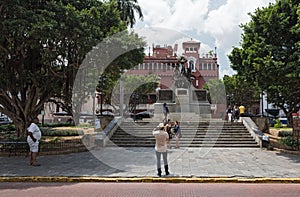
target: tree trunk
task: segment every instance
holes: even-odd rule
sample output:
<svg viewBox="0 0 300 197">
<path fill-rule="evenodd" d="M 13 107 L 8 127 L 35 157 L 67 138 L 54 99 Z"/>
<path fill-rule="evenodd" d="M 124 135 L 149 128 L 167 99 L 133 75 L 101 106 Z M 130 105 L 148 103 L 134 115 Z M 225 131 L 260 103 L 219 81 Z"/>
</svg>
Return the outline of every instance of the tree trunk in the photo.
<svg viewBox="0 0 300 197">
<path fill-rule="evenodd" d="M 23 122 L 19 122 L 21 123 L 15 124 L 17 135 L 19 137 L 23 137 L 27 135 L 27 123 Z"/>
</svg>

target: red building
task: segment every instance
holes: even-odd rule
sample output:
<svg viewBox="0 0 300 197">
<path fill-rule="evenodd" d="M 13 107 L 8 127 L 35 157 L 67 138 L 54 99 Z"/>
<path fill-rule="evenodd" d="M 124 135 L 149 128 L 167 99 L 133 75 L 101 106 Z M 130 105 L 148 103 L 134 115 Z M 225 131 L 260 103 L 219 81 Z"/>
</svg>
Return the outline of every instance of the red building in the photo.
<svg viewBox="0 0 300 197">
<path fill-rule="evenodd" d="M 197 89 L 201 89 L 206 82 L 211 79 L 219 79 L 219 66 L 217 63 L 217 57 L 215 53 L 206 54 L 201 56 L 199 55 L 200 47 L 200 42 L 195 41 L 191 39 L 191 40 L 182 43 L 182 47 L 183 53 L 178 55 L 178 43 L 174 47 L 170 46 L 162 46 L 158 45 L 156 46 L 152 45 L 152 55 L 148 54 L 145 58 L 143 63 L 138 65 L 133 69 L 128 71 L 126 74 L 135 75 L 147 75 L 152 74 L 160 76 L 160 89 L 168 89 L 174 85 L 174 80 L 173 78 L 175 66 L 180 64 L 178 59 L 183 56 L 187 60 L 184 64 L 185 68 L 189 68 L 191 71 L 192 85 Z"/>
</svg>

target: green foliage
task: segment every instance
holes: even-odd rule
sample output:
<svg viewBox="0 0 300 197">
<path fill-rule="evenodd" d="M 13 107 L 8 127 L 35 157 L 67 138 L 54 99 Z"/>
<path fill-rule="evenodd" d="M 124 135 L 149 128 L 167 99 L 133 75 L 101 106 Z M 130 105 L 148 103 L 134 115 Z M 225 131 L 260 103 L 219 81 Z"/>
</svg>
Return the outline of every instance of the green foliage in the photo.
<svg viewBox="0 0 300 197">
<path fill-rule="evenodd" d="M 22 136 L 24 137 L 19 137 L 14 134 L 8 134 L 10 135 L 6 135 L 4 138 L 7 140 L 5 141 L 16 142 L 16 141 L 19 142 L 26 142 L 27 138 L 28 137 Z"/>
<path fill-rule="evenodd" d="M 16 134 L 17 133 L 7 133 L 3 135 L 3 141 L 16 142 L 14 141 L 21 142 L 26 142 L 27 138 L 27 136 L 18 137 Z"/>
<path fill-rule="evenodd" d="M 300 32 L 299 1 L 287 0 L 282 0 L 263 8 L 258 9 L 251 15 L 251 21 L 246 24 L 242 24 L 241 27 L 244 31 L 240 48 L 234 47 L 229 57 L 232 68 L 237 71 L 237 75 L 242 77 L 250 83 L 257 84 L 260 90 L 267 93 L 267 98 L 269 103 L 273 103 L 284 111 L 291 123 L 291 113 L 297 112 L 300 108 L 300 99 L 299 95 L 300 91 L 300 71 L 299 67 L 300 59 Z"/>
<path fill-rule="evenodd" d="M 8 125 L 1 125 L 0 128 L 0 132 L 9 132 L 16 131 L 15 125 L 11 124 L 6 124 Z"/>
<path fill-rule="evenodd" d="M 283 130 L 278 132 L 278 137 L 285 137 L 292 136 L 292 134 L 293 136 L 292 131 L 287 131 Z"/>
<path fill-rule="evenodd" d="M 74 126 L 74 124 L 72 123 L 63 122 L 59 123 L 45 123 L 41 129 L 49 127 L 53 128 L 54 127 L 65 127 Z"/>
<path fill-rule="evenodd" d="M 282 124 L 280 120 L 281 119 L 276 119 L 275 122 L 274 127 L 277 128 L 282 128 Z"/>
<path fill-rule="evenodd" d="M 147 76 L 135 75 L 128 75 L 128 77 L 125 73 L 124 82 L 124 103 L 133 103 L 133 93 L 139 94 L 138 95 L 138 103 L 146 103 L 147 101 L 147 94 L 155 92 L 155 90 L 157 87 L 159 81 L 158 76 L 154 75 L 151 74 Z M 112 97 L 111 97 L 113 105 L 119 105 L 120 97 L 120 81 L 118 81 L 118 82 L 115 86 L 115 87 L 112 91 Z"/>
<path fill-rule="evenodd" d="M 219 104 L 226 104 L 226 96 L 225 87 L 223 81 L 218 79 L 211 79 L 213 80 L 209 80 L 206 84 L 205 83 L 203 89 L 208 90 L 208 94 L 207 96 L 208 100 L 210 103 Z"/>
<path fill-rule="evenodd" d="M 103 56 L 101 55 L 97 57 L 92 58 L 102 62 L 108 61 L 106 62 L 113 61 L 109 64 L 102 67 L 106 69 L 101 72 L 106 76 L 106 80 L 104 84 L 98 84 L 97 87 L 103 90 L 104 94 L 106 97 L 106 102 L 110 103 L 113 88 L 117 86 L 120 79 L 122 73 L 126 70 L 130 69 L 143 62 L 144 58 L 144 47 L 146 46 L 146 42 L 136 34 L 132 32 L 130 33 L 125 31 L 117 34 L 104 41 L 100 44 L 99 48 L 94 51 L 95 55 L 100 53 L 96 51 L 105 51 L 108 56 Z"/>
<path fill-rule="evenodd" d="M 132 28 L 136 21 L 135 17 L 135 13 L 137 13 L 140 19 L 143 19 L 143 15 L 141 9 L 138 4 L 137 1 L 138 0 L 117 0 L 117 7 L 120 12 L 120 16 L 122 20 L 129 24 L 131 28 Z"/>
<path fill-rule="evenodd" d="M 299 151 L 300 140 L 298 139 L 293 138 L 292 136 L 288 136 L 288 137 L 281 138 L 279 141 L 279 143 L 284 144 L 282 145 L 286 145 L 292 148 L 293 149 L 298 149 Z"/>
<path fill-rule="evenodd" d="M 59 137 L 55 137 L 51 139 L 47 142 L 50 143 L 56 143 L 61 141 L 61 138 Z"/>
<path fill-rule="evenodd" d="M 56 130 L 49 128 L 44 128 L 42 131 L 42 135 L 45 136 L 76 136 L 83 135 L 83 130 L 66 129 L 61 130 L 55 129 Z"/>
<path fill-rule="evenodd" d="M 246 108 L 251 108 L 251 105 L 256 102 L 259 98 L 260 91 L 255 82 L 254 84 L 253 81 L 247 81 L 246 78 L 240 75 L 234 75 L 232 76 L 224 76 L 223 80 L 225 85 L 226 91 L 226 95 L 228 95 L 227 101 L 228 103 L 226 104 L 233 104 L 231 105 L 238 104 L 236 105 L 242 104 L 246 106 L 248 107 Z"/>
<path fill-rule="evenodd" d="M 90 0 L 86 0 L 76 1 L 72 0 L 56 1 L 41 1 L 29 0 L 25 1 L 13 0 L 3 0 L 0 4 L 0 105 L 0 111 L 10 117 L 16 125 L 18 135 L 25 135 L 25 131 L 33 117 L 37 116 L 44 107 L 44 103 L 50 100 L 57 103 L 70 113 L 72 112 L 72 92 L 75 75 L 78 70 L 80 65 L 88 52 L 105 38 L 110 36 L 127 28 L 127 23 L 122 21 L 116 3 L 106 1 Z M 87 86 L 87 89 L 83 89 L 82 94 L 91 93 L 91 86 Z M 116 71 L 121 72 L 117 68 Z"/>
</svg>

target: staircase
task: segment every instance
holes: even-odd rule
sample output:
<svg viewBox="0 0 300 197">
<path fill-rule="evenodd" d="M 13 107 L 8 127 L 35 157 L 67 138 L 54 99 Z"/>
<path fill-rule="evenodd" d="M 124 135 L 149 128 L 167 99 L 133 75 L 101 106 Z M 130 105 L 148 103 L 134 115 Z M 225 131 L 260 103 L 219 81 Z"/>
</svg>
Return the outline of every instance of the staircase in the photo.
<svg viewBox="0 0 300 197">
<path fill-rule="evenodd" d="M 228 123 L 221 120 L 216 121 L 208 120 L 204 120 L 197 122 L 181 122 L 180 126 L 181 126 L 182 137 L 180 140 L 180 147 L 204 147 L 237 148 L 258 148 L 259 146 L 255 141 L 246 128 L 242 123 Z M 111 138 L 107 146 L 129 147 L 154 147 L 155 143 L 155 139 L 152 135 L 152 131 L 160 122 L 123 122 L 117 129 Z M 175 145 L 175 138 L 173 138 L 171 143 L 174 148 Z"/>
</svg>

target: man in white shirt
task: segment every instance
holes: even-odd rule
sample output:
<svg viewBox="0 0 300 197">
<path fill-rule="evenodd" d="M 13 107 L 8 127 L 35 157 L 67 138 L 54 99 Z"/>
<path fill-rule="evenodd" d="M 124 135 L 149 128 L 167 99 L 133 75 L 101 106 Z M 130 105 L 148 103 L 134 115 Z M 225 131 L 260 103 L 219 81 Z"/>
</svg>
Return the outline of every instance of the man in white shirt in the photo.
<svg viewBox="0 0 300 197">
<path fill-rule="evenodd" d="M 168 175 L 170 174 L 168 170 L 167 150 L 167 142 L 169 138 L 169 136 L 167 132 L 165 131 L 165 127 L 163 123 L 160 123 L 153 131 L 153 135 L 155 136 L 156 142 L 155 147 L 157 162 L 157 168 L 158 172 L 157 174 L 160 178 L 162 173 L 161 168 L 161 155 L 163 155 L 163 158 L 165 170 L 166 175 Z"/>
<path fill-rule="evenodd" d="M 36 161 L 39 145 L 39 141 L 41 138 L 41 132 L 37 124 L 39 123 L 39 119 L 37 117 L 33 119 L 33 121 L 27 129 L 27 142 L 29 146 L 30 150 L 30 165 L 35 166 L 41 166 Z"/>
</svg>

